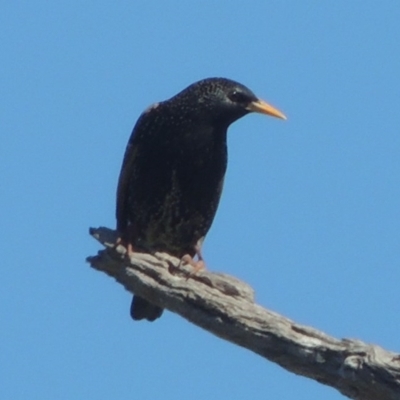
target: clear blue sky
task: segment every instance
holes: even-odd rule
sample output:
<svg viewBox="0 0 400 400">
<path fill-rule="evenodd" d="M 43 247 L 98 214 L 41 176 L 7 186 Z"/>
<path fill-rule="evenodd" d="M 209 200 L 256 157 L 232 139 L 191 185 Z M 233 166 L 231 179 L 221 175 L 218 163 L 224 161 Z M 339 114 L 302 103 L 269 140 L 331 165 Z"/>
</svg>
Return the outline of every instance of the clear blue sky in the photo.
<svg viewBox="0 0 400 400">
<path fill-rule="evenodd" d="M 115 226 L 114 209 L 116 185 L 124 149 L 134 123 L 142 110 L 154 101 L 166 99 L 195 80 L 220 75 L 240 81 L 288 115 L 286 122 L 254 114 L 232 125 L 229 135 L 229 164 L 224 193 L 216 219 L 207 239 L 204 250 L 208 268 L 237 276 L 254 286 L 258 302 L 299 322 L 313 326 L 335 336 L 357 338 L 399 352 L 400 207 L 400 4 L 397 0 L 340 2 L 235 0 L 194 2 L 172 1 L 61 2 L 25 1 L 4 2 L 0 16 L 1 52 L 0 90 L 1 166 L 2 284 L 0 294 L 0 398 L 13 400 L 148 399 L 343 399 L 337 391 L 290 373 L 256 355 L 212 336 L 169 312 L 155 323 L 133 323 L 128 312 L 131 296 L 114 281 L 85 265 L 85 257 L 96 253 L 100 246 L 87 235 L 89 226 Z"/>
</svg>

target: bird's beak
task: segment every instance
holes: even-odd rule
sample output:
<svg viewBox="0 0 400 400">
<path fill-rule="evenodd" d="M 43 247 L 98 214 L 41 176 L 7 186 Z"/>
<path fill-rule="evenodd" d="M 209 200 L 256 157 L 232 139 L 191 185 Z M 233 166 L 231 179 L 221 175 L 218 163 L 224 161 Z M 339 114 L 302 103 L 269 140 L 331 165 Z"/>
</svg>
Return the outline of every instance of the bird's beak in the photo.
<svg viewBox="0 0 400 400">
<path fill-rule="evenodd" d="M 275 108 L 264 101 L 259 99 L 257 100 L 252 102 L 245 108 L 250 111 L 268 115 L 282 119 L 286 120 L 287 119 L 285 115 L 281 112 Z"/>
</svg>

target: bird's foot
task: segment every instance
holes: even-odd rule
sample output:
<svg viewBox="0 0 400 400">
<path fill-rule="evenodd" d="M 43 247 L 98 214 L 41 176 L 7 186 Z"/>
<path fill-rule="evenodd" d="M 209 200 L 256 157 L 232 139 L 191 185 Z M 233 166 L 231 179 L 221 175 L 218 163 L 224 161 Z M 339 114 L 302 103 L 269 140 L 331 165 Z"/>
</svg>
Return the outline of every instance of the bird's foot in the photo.
<svg viewBox="0 0 400 400">
<path fill-rule="evenodd" d="M 193 257 L 188 254 L 185 254 L 181 259 L 181 263 L 183 262 L 193 267 L 193 269 L 190 273 L 190 275 L 189 277 L 194 275 L 198 273 L 200 271 L 207 268 L 206 267 L 204 260 L 201 258 L 200 257 L 197 261 L 193 259 Z"/>
<path fill-rule="evenodd" d="M 196 262 L 192 256 L 188 254 L 184 255 L 181 259 L 181 263 L 184 262 L 192 266 L 194 268 L 193 269 L 190 273 L 187 279 L 195 275 L 202 270 L 206 269 L 206 265 L 203 258 L 201 250 L 201 246 L 203 241 L 202 237 L 197 243 L 195 246 L 194 251 L 195 249 L 195 255 L 197 256 L 197 260 Z"/>
<path fill-rule="evenodd" d="M 120 237 L 119 236 L 115 243 L 114 248 L 115 249 L 120 245 L 124 247 L 126 251 L 125 256 L 129 257 L 130 258 L 134 253 L 133 247 L 131 243 L 130 242 L 126 242 Z"/>
</svg>

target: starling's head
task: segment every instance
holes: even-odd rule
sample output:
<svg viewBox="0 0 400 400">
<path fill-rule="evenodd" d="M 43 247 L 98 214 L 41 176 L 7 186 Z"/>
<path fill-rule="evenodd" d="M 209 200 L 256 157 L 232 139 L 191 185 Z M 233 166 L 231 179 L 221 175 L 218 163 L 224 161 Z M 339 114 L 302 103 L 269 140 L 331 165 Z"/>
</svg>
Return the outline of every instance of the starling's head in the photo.
<svg viewBox="0 0 400 400">
<path fill-rule="evenodd" d="M 213 122 L 217 121 L 225 125 L 229 125 L 236 120 L 251 112 L 256 112 L 265 114 L 279 118 L 286 119 L 283 113 L 273 107 L 257 97 L 252 91 L 245 86 L 237 82 L 224 78 L 209 78 L 197 82 L 189 86 L 173 98 L 184 108 L 183 112 L 192 112 L 197 114 L 200 118 L 209 120 Z"/>
</svg>

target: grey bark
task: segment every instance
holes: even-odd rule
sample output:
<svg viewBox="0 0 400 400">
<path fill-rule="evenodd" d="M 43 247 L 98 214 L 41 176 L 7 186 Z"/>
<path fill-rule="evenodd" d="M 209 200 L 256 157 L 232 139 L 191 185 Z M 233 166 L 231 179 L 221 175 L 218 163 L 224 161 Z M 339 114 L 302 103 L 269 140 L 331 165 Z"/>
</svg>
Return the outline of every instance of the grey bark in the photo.
<svg viewBox="0 0 400 400">
<path fill-rule="evenodd" d="M 163 253 L 149 254 L 135 253 L 129 258 L 125 256 L 126 250 L 120 245 L 116 246 L 116 232 L 106 228 L 90 229 L 90 234 L 106 247 L 97 254 L 87 259 L 93 268 L 103 272 L 114 278 L 130 292 L 138 295 L 182 317 L 219 337 L 250 350 L 294 373 L 313 379 L 323 384 L 333 387 L 349 398 L 357 400 L 400 400 L 400 355 L 386 350 L 378 346 L 351 339 L 337 339 L 313 328 L 295 323 L 289 319 L 255 304 L 253 289 L 245 283 L 233 277 L 204 270 L 191 275 L 192 266 L 180 265 L 180 260 Z"/>
</svg>

